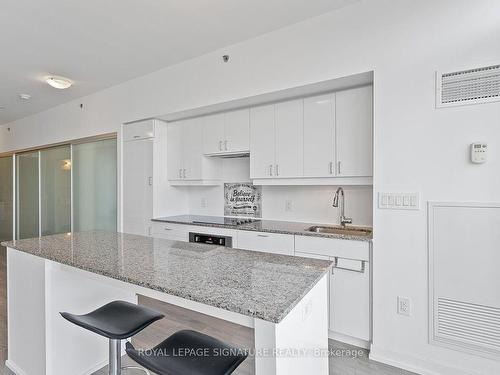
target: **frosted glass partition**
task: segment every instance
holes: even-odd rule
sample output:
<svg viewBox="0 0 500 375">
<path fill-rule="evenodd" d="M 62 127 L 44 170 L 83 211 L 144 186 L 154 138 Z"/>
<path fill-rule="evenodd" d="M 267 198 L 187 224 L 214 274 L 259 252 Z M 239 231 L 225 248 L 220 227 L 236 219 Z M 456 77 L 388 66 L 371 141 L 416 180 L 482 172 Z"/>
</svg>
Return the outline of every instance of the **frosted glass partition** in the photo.
<svg viewBox="0 0 500 375">
<path fill-rule="evenodd" d="M 0 241 L 12 240 L 13 232 L 13 175 L 12 156 L 0 157 Z"/>
<path fill-rule="evenodd" d="M 39 236 L 39 152 L 34 152 L 16 155 L 16 238 L 19 239 L 37 237 Z"/>
<path fill-rule="evenodd" d="M 48 149 L 40 151 L 40 185 L 41 231 L 42 235 L 46 235 L 71 232 L 71 156 L 70 145 L 61 147 Z"/>
<path fill-rule="evenodd" d="M 73 179 L 73 231 L 103 230 L 116 231 L 117 227 L 117 146 L 116 139 L 110 139 L 93 142 L 73 145 L 72 157 Z"/>
</svg>

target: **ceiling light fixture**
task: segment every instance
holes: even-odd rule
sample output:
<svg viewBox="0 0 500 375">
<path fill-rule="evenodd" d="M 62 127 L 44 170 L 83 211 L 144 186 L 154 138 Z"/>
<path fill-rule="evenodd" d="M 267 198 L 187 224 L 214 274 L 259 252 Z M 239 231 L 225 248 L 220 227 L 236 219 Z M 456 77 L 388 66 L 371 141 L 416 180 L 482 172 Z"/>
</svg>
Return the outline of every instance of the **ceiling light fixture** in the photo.
<svg viewBox="0 0 500 375">
<path fill-rule="evenodd" d="M 51 76 L 46 79 L 47 83 L 51 86 L 57 89 L 66 89 L 72 86 L 73 82 L 70 79 L 62 77 L 56 76 Z"/>
</svg>

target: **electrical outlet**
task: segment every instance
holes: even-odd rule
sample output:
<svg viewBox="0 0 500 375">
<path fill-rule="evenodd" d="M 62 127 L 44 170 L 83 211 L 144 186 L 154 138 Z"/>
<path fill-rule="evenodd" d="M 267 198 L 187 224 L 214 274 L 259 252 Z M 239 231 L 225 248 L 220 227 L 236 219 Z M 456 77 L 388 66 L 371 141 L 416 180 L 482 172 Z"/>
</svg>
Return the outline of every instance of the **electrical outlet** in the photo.
<svg viewBox="0 0 500 375">
<path fill-rule="evenodd" d="M 285 203 L 285 211 L 287 212 L 291 212 L 293 209 L 293 204 L 292 200 L 286 200 Z"/>
<path fill-rule="evenodd" d="M 201 198 L 200 204 L 201 208 L 206 208 L 207 206 L 207 200 L 204 196 L 203 198 Z"/>
<path fill-rule="evenodd" d="M 408 316 L 412 315 L 411 314 L 411 301 L 409 298 L 405 297 L 398 296 L 397 298 L 398 308 L 397 310 L 398 314 Z"/>
</svg>

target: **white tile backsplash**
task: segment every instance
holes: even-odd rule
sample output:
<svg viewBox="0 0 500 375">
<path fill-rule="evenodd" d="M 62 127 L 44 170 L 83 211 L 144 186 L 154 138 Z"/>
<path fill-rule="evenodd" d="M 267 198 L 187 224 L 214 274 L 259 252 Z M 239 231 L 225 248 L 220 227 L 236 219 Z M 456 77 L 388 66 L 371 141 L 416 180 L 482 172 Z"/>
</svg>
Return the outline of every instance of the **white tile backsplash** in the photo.
<svg viewBox="0 0 500 375">
<path fill-rule="evenodd" d="M 263 186 L 262 193 L 262 218 L 267 219 L 293 221 L 301 221 L 315 223 L 339 223 L 339 208 L 332 207 L 332 201 L 337 186 Z M 345 193 L 345 205 L 346 215 L 353 218 L 353 224 L 372 226 L 373 207 L 372 203 L 373 195 L 373 190 L 371 186 L 343 186 Z M 185 188 L 189 195 L 189 214 L 210 215 L 224 215 L 224 191 L 223 186 L 208 187 L 200 186 Z M 249 159 L 245 158 L 223 159 L 224 182 L 242 182 L 249 181 Z M 286 209 L 287 201 L 291 201 L 291 211 Z"/>
</svg>

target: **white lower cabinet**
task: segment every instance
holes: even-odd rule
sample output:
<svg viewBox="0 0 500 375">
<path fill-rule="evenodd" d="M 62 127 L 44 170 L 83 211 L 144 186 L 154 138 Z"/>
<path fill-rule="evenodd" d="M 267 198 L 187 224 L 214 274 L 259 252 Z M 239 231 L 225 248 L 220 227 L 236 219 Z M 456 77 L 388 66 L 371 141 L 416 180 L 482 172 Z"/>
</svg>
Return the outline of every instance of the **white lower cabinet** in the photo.
<svg viewBox="0 0 500 375">
<path fill-rule="evenodd" d="M 366 346 L 371 339 L 371 307 L 370 250 L 370 242 L 354 241 L 317 237 L 295 236 L 295 255 L 319 259 L 329 259 L 335 261 L 330 273 L 329 296 L 329 326 L 331 338 L 357 345 Z"/>
<path fill-rule="evenodd" d="M 336 333 L 366 341 L 370 341 L 370 264 L 365 261 L 337 258 L 337 265 L 332 268 L 330 278 L 329 313 L 329 322 L 330 330 Z"/>
<path fill-rule="evenodd" d="M 277 254 L 294 255 L 294 236 L 292 235 L 280 234 L 263 232 L 243 231 L 238 231 L 238 248 L 256 251 L 267 252 Z"/>
</svg>

